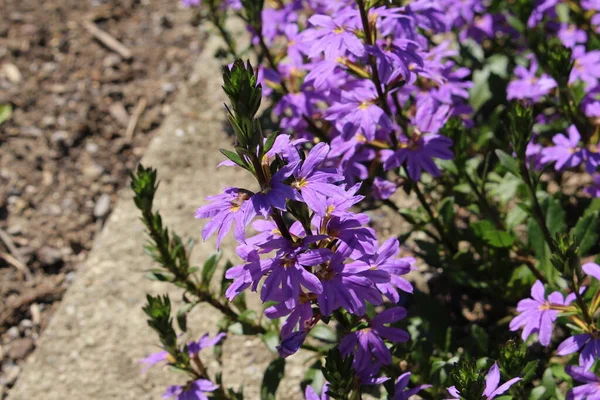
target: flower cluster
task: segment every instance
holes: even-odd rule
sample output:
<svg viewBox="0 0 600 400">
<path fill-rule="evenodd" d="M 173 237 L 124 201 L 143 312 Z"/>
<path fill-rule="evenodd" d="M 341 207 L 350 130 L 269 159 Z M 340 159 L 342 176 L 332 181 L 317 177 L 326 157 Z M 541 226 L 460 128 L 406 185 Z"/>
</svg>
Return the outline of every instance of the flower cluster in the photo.
<svg viewBox="0 0 600 400">
<path fill-rule="evenodd" d="M 366 380 L 379 371 L 379 366 L 391 364 L 391 355 L 383 339 L 396 343 L 407 341 L 410 337 L 403 330 L 388 326 L 406 317 L 406 311 L 398 306 L 384 311 L 369 321 L 366 317 L 367 302 L 373 306 L 382 305 L 385 297 L 396 304 L 400 299 L 399 291 L 412 292 L 412 285 L 401 276 L 410 271 L 414 264 L 414 258 L 398 258 L 399 244 L 396 239 L 389 239 L 379 247 L 375 231 L 367 226 L 369 219 L 367 215 L 353 212 L 350 208 L 363 198 L 356 194 L 358 185 L 345 190 L 344 176 L 328 166 L 327 159 L 330 149 L 327 144 L 319 143 L 303 156 L 289 136 L 281 134 L 275 139 L 271 148 L 266 151 L 260 166 L 260 190 L 253 192 L 246 189 L 229 188 L 221 195 L 209 197 L 210 203 L 198 209 L 197 216 L 211 218 L 203 232 L 204 239 L 219 231 L 219 241 L 230 229 L 234 220 L 236 225 L 237 253 L 245 262 L 228 270 L 225 277 L 233 280 L 225 295 L 231 300 L 247 289 L 260 292 L 261 301 L 274 303 L 264 311 L 268 318 L 287 317 L 281 328 L 281 343 L 278 349 L 281 356 L 287 357 L 298 350 L 311 330 L 322 318 L 329 317 L 340 308 L 365 321 L 365 328 L 349 334 L 339 346 L 343 354 L 355 353 L 355 368 Z M 294 222 L 284 219 L 282 212 L 289 208 L 296 210 Z M 250 226 L 257 234 L 248 237 L 245 231 Z"/>
<path fill-rule="evenodd" d="M 260 68 L 259 77 L 265 88 L 263 95 L 280 94 L 273 109 L 282 131 L 310 141 L 328 141 L 333 147 L 327 156 L 329 164 L 337 166 L 344 173 L 346 185 L 367 181 L 365 185 L 373 188 L 375 198 L 385 199 L 392 195 L 396 188 L 389 175 L 394 172 L 418 181 L 424 171 L 436 177 L 441 173 L 435 161 L 452 159 L 452 140 L 440 134 L 440 130 L 450 117 L 459 117 L 468 122 L 471 110 L 467 103 L 470 69 L 456 66 L 452 58 L 459 53 L 447 40 L 433 46 L 425 34 L 430 35 L 448 32 L 458 16 L 447 16 L 445 2 L 415 1 L 403 7 L 374 7 L 367 10 L 362 2 L 346 1 L 295 0 L 262 9 L 262 18 L 269 24 L 263 24 L 261 33 L 251 29 L 257 43 L 265 44 L 263 51 L 270 53 L 268 59 L 274 62 Z"/>
<path fill-rule="evenodd" d="M 486 27 L 478 30 L 468 24 L 463 30 L 465 36 L 480 42 L 486 39 L 498 42 L 504 39 L 516 44 L 515 48 L 519 53 L 520 61 L 513 71 L 514 76 L 506 90 L 508 100 L 524 100 L 535 104 L 548 112 L 540 113 L 535 130 L 536 135 L 529 144 L 528 153 L 536 169 L 552 166 L 557 172 L 582 169 L 593 175 L 594 181 L 585 191 L 593 197 L 599 196 L 597 172 L 600 159 L 597 139 L 594 135 L 594 125 L 600 115 L 600 102 L 598 98 L 600 71 L 600 51 L 590 44 L 590 37 L 575 21 L 582 17 L 591 30 L 597 32 L 600 19 L 600 4 L 596 1 L 582 1 L 571 12 L 577 16 L 567 24 L 558 9 L 565 5 L 560 1 L 537 1 L 527 19 L 526 34 L 515 29 L 507 21 L 516 17 L 509 12 L 488 13 L 486 1 L 474 0 L 469 8 L 480 15 L 480 20 L 473 25 Z M 572 124 L 554 126 L 549 130 L 543 126 L 557 121 L 558 115 L 550 105 L 560 104 L 559 114 Z"/>
<path fill-rule="evenodd" d="M 597 385 L 594 390 L 590 389 L 598 379 L 590 370 L 596 361 L 600 359 L 600 332 L 590 318 L 598 308 L 599 295 L 596 295 L 590 307 L 581 300 L 576 302 L 577 295 L 572 293 L 565 297 L 558 290 L 545 297 L 544 285 L 538 280 L 531 289 L 531 298 L 520 300 L 517 309 L 520 314 L 513 319 L 510 324 L 510 329 L 514 331 L 523 328 L 522 334 L 523 340 L 527 340 L 530 335 L 537 333 L 539 342 L 545 346 L 550 346 L 555 322 L 561 313 L 569 313 L 574 326 L 578 327 L 573 335 L 562 341 L 557 348 L 557 355 L 564 356 L 579 353 L 578 366 L 569 366 L 567 371 L 573 378 L 587 384 L 576 388 L 571 391 L 568 398 L 577 399 L 593 398 L 588 396 L 593 394 L 600 395 L 600 390 Z M 587 263 L 582 266 L 582 271 L 587 275 L 600 281 L 600 265 L 593 263 Z M 580 299 L 586 288 L 582 286 L 579 291 Z M 581 312 L 585 315 L 580 317 Z"/>
<path fill-rule="evenodd" d="M 454 292 L 468 293 L 474 303 L 488 296 L 486 291 L 507 292 L 499 296 L 486 317 L 512 312 L 513 303 L 534 280 L 531 297 L 520 301 L 509 328 L 527 342 L 534 334 L 545 348 L 553 343 L 555 323 L 570 319 L 569 334 L 556 349 L 557 356 L 569 356 L 567 373 L 584 384 L 569 391 L 569 399 L 600 397 L 594 366 L 600 352 L 600 335 L 594 319 L 600 300 L 580 285 L 584 274 L 600 279 L 600 266 L 590 263 L 579 268 L 579 259 L 590 256 L 600 230 L 600 213 L 588 208 L 589 196 L 600 197 L 600 38 L 600 2 L 591 0 L 562 2 L 555 0 L 497 2 L 490 0 L 422 0 L 400 1 L 338 0 L 287 0 L 270 2 L 246 0 L 182 0 L 186 7 L 203 7 L 237 60 L 236 44 L 223 23 L 228 12 L 244 19 L 260 64 L 256 69 L 239 60 L 224 68 L 224 90 L 230 101 L 227 113 L 236 140 L 232 150 L 221 149 L 227 160 L 219 164 L 244 170 L 256 179 L 255 187 L 228 187 L 197 210 L 196 217 L 207 220 L 201 235 L 205 240 L 214 235 L 218 249 L 232 230 L 240 263 L 226 269 L 220 295 L 210 293 L 210 264 L 199 285 L 191 281 L 187 262 L 173 262 L 166 277 L 203 301 L 208 301 L 227 316 L 224 330 L 245 318 L 244 292 L 257 292 L 267 318 L 283 322 L 259 322 L 251 326 L 259 335 L 279 330 L 278 354 L 285 359 L 303 348 L 315 350 L 309 335 L 317 337 L 318 324 L 336 323 L 335 340 L 329 340 L 323 374 L 328 381 L 320 395 L 307 387 L 307 399 L 356 398 L 362 386 L 385 383 L 389 398 L 404 399 L 427 387 L 410 385 L 411 375 L 397 359 L 412 334 L 416 350 L 406 357 L 408 369 L 425 382 L 440 382 L 430 395 L 444 395 L 447 387 L 453 398 L 493 398 L 508 393 L 523 397 L 541 370 L 519 350 L 506 350 L 486 375 L 481 368 L 497 343 L 488 343 L 502 324 L 484 326 L 469 319 L 472 334 L 482 339 L 476 347 L 454 337 L 465 328 L 453 312 L 446 337 L 424 331 L 437 325 L 423 315 L 406 322 L 405 295 L 414 291 L 405 275 L 415 267 L 415 258 L 401 257 L 399 239 L 380 241 L 364 209 L 384 204 L 399 213 L 413 228 L 397 234 L 421 233 L 413 252 L 455 287 L 439 295 L 440 307 L 455 302 Z M 167 394 L 198 399 L 217 387 L 202 374 L 185 386 L 170 388 Z M 579 175 L 576 195 L 568 201 L 548 188 L 555 181 L 560 186 L 565 171 Z M 413 213 L 390 199 L 400 188 L 416 197 L 422 207 Z M 167 360 L 176 345 L 148 359 L 148 363 Z M 444 367 L 469 358 L 474 360 L 448 373 Z M 263 97 L 269 98 L 265 114 L 257 118 Z M 565 289 L 568 285 L 570 295 L 557 290 L 546 296 L 546 288 Z M 561 211 L 566 203 L 578 212 L 569 213 Z M 194 344 L 182 350 L 192 358 Z"/>
<path fill-rule="evenodd" d="M 197 342 L 193 341 L 187 344 L 183 350 L 194 362 L 196 368 L 193 372 L 194 378 L 190 380 L 184 385 L 175 385 L 169 386 L 163 396 L 163 398 L 170 398 L 175 397 L 179 400 L 187 400 L 191 399 L 204 400 L 208 400 L 207 393 L 213 392 L 219 387 L 206 376 L 206 371 L 200 359 L 199 354 L 203 349 L 211 347 L 217 344 L 225 337 L 225 333 L 221 333 L 211 339 L 207 333 Z M 143 372 L 147 371 L 148 368 L 161 362 L 175 363 L 175 358 L 166 351 L 154 353 L 139 362 L 145 365 Z"/>
</svg>

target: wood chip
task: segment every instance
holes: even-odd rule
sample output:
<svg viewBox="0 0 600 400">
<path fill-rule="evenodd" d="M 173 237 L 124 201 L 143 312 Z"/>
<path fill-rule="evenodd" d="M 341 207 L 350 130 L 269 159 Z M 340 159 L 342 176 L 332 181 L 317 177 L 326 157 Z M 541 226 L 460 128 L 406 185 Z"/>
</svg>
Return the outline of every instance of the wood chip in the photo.
<svg viewBox="0 0 600 400">
<path fill-rule="evenodd" d="M 108 33 L 100 29 L 93 22 L 87 21 L 83 21 L 83 27 L 89 32 L 99 41 L 108 48 L 113 51 L 120 55 L 123 59 L 128 60 L 132 58 L 132 52 L 120 42 Z"/>
<path fill-rule="evenodd" d="M 120 124 L 124 127 L 127 127 L 130 117 L 122 103 L 118 102 L 110 105 L 109 108 L 109 112 L 114 119 Z"/>
</svg>

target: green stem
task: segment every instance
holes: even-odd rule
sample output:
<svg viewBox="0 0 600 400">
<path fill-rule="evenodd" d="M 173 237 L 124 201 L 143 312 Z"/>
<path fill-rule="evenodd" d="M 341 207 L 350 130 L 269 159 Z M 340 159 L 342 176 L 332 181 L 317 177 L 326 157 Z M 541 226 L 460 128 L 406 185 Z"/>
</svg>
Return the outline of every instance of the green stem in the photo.
<svg viewBox="0 0 600 400">
<path fill-rule="evenodd" d="M 429 216 L 431 221 L 435 227 L 439 234 L 448 251 L 452 254 L 458 252 L 454 244 L 448 236 L 446 231 L 433 211 L 429 205 L 424 195 L 420 189 L 417 182 L 413 182 L 412 186 L 421 204 L 424 208 Z"/>
<path fill-rule="evenodd" d="M 549 230 L 546 224 L 546 220 L 543 211 L 537 198 L 536 189 L 526 164 L 526 160 L 521 160 L 520 167 L 522 177 L 526 184 L 532 203 L 533 216 L 541 230 L 546 242 L 553 253 L 558 253 L 558 249 L 550 231 Z"/>
<path fill-rule="evenodd" d="M 210 20 L 219 32 L 222 38 L 225 42 L 228 48 L 231 55 L 236 59 L 238 58 L 238 55 L 235 42 L 232 37 L 223 24 L 221 18 L 220 18 L 214 1 L 209 1 L 210 9 L 209 8 L 210 15 Z"/>
<path fill-rule="evenodd" d="M 387 98 L 383 89 L 379 74 L 376 60 L 374 56 L 370 55 L 368 58 L 372 73 L 372 80 L 376 88 L 378 96 L 378 101 L 381 107 L 390 118 L 394 119 L 391 109 L 387 101 Z M 376 31 L 372 33 L 368 18 L 368 10 L 366 9 L 364 0 L 356 0 L 358 6 L 365 35 L 365 41 L 367 45 L 374 45 Z M 398 147 L 398 140 L 394 132 L 391 132 L 390 137 L 394 149 Z"/>
<path fill-rule="evenodd" d="M 465 177 L 469 185 L 475 194 L 481 206 L 484 210 L 488 217 L 494 221 L 494 223 L 498 229 L 503 230 L 505 229 L 502 221 L 499 217 L 499 213 L 493 209 L 484 193 L 480 191 L 476 184 L 469 175 L 468 173 L 464 173 Z"/>
<path fill-rule="evenodd" d="M 278 71 L 278 66 L 266 43 L 262 34 L 262 29 L 257 30 L 257 34 L 259 41 L 260 47 L 262 52 L 266 58 L 271 68 L 276 72 Z M 303 114 L 302 117 L 304 121 L 308 124 L 311 130 L 320 141 L 329 142 L 327 133 L 322 130 L 309 116 Z M 282 90 L 285 94 L 289 94 L 291 92 L 282 78 L 280 83 Z"/>
<path fill-rule="evenodd" d="M 574 291 L 576 297 L 576 301 L 583 314 L 584 319 L 589 326 L 593 325 L 593 321 L 589 312 L 587 305 L 582 296 L 580 292 L 580 287 L 578 278 L 576 281 L 575 276 L 577 274 L 573 274 L 572 283 L 573 289 L 573 293 Z"/>
</svg>

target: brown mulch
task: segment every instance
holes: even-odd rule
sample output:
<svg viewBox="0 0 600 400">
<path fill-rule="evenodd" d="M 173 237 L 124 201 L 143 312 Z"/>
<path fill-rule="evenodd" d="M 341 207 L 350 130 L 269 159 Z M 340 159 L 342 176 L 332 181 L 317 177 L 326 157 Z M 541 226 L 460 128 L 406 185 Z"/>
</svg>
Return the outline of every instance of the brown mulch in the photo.
<svg viewBox="0 0 600 400">
<path fill-rule="evenodd" d="M 200 51 L 201 36 L 193 25 L 193 12 L 180 8 L 178 0 L 0 0 L 0 107 L 9 103 L 12 109 L 12 116 L 0 126 L 0 300 L 0 399 L 18 376 L 19 364 L 34 348 L 36 341 L 69 283 L 89 251 L 94 237 L 109 214 L 117 192 L 127 181 L 128 171 L 135 166 L 153 133 L 169 110 L 169 105 L 191 68 L 195 53 Z M 115 48 L 93 35 L 96 27 L 123 46 Z"/>
</svg>

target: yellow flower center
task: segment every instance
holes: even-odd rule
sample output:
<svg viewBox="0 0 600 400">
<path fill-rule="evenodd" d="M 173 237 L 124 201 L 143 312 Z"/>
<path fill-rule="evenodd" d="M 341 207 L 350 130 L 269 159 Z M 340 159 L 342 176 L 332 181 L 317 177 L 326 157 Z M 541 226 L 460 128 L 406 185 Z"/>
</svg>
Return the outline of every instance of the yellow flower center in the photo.
<svg viewBox="0 0 600 400">
<path fill-rule="evenodd" d="M 308 182 L 305 178 L 301 178 L 299 181 L 295 181 L 292 185 L 294 187 L 300 190 L 301 189 L 306 186 L 307 186 Z"/>
</svg>

